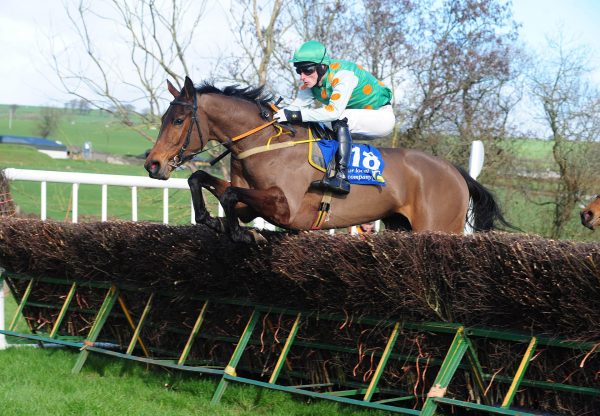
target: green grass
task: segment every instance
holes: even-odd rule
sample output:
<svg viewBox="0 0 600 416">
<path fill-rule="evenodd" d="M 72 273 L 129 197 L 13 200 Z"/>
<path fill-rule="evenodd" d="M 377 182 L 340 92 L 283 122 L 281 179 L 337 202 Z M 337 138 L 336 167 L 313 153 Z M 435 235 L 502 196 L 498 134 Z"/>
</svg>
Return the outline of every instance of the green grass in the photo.
<svg viewBox="0 0 600 416">
<path fill-rule="evenodd" d="M 49 139 L 57 140 L 68 146 L 75 146 L 81 148 L 84 142 L 89 141 L 93 142 L 93 150 L 95 151 L 120 155 L 140 155 L 153 146 L 153 142 L 120 123 L 113 116 L 98 110 L 93 110 L 87 115 L 82 115 L 60 109 L 61 113 L 58 129 L 50 135 Z M 41 117 L 41 111 L 40 107 L 19 106 L 12 121 L 12 125 L 9 129 L 9 106 L 0 104 L 0 135 L 39 136 L 38 127 Z M 158 134 L 158 125 L 143 129 L 150 137 L 155 138 Z"/>
<path fill-rule="evenodd" d="M 215 406 L 209 404 L 216 387 L 217 379 L 155 369 L 147 369 L 142 365 L 92 354 L 80 374 L 71 374 L 71 369 L 77 357 L 73 350 L 55 349 L 38 349 L 22 347 L 0 351 L 0 399 L 3 416 L 32 415 L 167 415 L 171 416 L 196 414 L 219 415 L 375 415 L 388 413 L 362 410 L 322 400 L 309 403 L 305 399 L 292 396 L 288 394 L 235 384 L 229 385 L 220 403 Z"/>
</svg>

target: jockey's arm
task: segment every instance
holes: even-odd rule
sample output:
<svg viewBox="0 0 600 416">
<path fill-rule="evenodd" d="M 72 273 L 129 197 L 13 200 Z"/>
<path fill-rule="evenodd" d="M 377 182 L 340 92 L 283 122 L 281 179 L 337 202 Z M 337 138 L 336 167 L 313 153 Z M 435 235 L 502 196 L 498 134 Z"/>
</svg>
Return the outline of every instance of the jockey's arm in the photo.
<svg viewBox="0 0 600 416">
<path fill-rule="evenodd" d="M 304 108 L 308 108 L 313 104 L 315 100 L 310 89 L 308 88 L 300 88 L 297 95 L 296 99 L 293 100 L 287 108 L 291 110 L 298 111 Z"/>
<path fill-rule="evenodd" d="M 329 122 L 340 119 L 341 115 L 345 110 L 354 89 L 358 83 L 358 79 L 354 73 L 345 69 L 336 73 L 334 79 L 340 80 L 334 87 L 328 104 L 318 109 L 308 108 L 301 108 L 302 121 Z M 301 97 L 299 92 L 298 98 Z"/>
</svg>

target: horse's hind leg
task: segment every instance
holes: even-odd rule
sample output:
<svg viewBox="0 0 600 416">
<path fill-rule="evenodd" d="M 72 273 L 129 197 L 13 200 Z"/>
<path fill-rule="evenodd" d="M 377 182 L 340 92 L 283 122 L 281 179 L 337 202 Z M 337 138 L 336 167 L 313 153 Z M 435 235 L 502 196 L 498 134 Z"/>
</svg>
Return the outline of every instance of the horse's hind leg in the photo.
<svg viewBox="0 0 600 416">
<path fill-rule="evenodd" d="M 226 189 L 221 198 L 221 202 L 228 220 L 231 239 L 236 242 L 250 243 L 255 241 L 259 241 L 260 236 L 249 231 L 240 226 L 236 209 L 236 205 L 241 202 L 260 214 L 262 217 L 270 219 L 280 224 L 285 224 L 289 222 L 290 216 L 290 209 L 286 198 L 280 188 L 274 187 L 264 190 L 251 189 L 230 186 Z"/>
<path fill-rule="evenodd" d="M 191 192 L 195 218 L 196 223 L 201 224 L 205 224 L 210 228 L 218 232 L 225 232 L 225 225 L 222 219 L 211 217 L 206 207 L 202 192 L 202 188 L 206 188 L 210 192 L 219 199 L 227 188 L 231 186 L 230 182 L 215 177 L 202 170 L 198 170 L 191 175 L 188 179 L 188 183 Z"/>
</svg>

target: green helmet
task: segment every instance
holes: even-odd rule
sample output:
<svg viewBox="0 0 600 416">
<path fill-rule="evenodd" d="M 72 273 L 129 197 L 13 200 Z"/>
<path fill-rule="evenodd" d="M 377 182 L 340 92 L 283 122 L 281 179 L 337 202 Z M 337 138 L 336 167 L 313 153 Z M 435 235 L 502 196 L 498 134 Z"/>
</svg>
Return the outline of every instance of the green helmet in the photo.
<svg viewBox="0 0 600 416">
<path fill-rule="evenodd" d="M 311 41 L 306 42 L 299 47 L 294 54 L 293 59 L 290 61 L 296 65 L 305 62 L 310 62 L 312 63 L 329 65 L 330 59 L 327 54 L 327 50 L 325 46 L 321 43 L 312 39 Z"/>
</svg>

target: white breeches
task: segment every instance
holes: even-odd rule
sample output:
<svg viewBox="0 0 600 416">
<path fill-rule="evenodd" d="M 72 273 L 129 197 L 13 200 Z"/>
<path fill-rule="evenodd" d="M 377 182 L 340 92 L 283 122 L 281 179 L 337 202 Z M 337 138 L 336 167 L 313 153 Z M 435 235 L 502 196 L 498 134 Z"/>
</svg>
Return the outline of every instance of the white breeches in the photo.
<svg viewBox="0 0 600 416">
<path fill-rule="evenodd" d="M 340 119 L 347 118 L 350 132 L 354 136 L 362 136 L 369 139 L 388 136 L 392 132 L 395 124 L 395 116 L 393 110 L 392 105 L 386 105 L 376 110 L 362 109 L 346 109 L 342 114 Z"/>
</svg>

